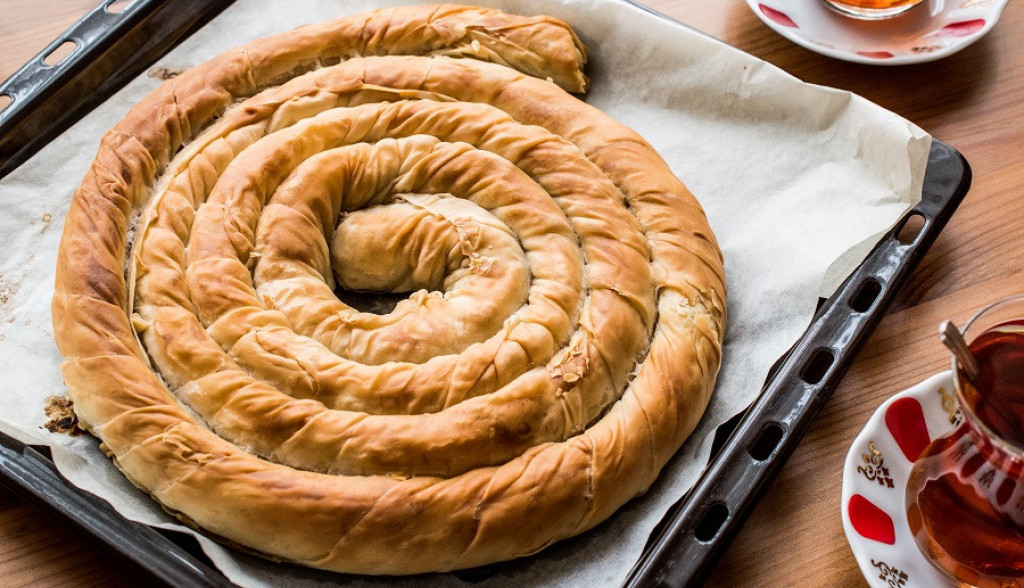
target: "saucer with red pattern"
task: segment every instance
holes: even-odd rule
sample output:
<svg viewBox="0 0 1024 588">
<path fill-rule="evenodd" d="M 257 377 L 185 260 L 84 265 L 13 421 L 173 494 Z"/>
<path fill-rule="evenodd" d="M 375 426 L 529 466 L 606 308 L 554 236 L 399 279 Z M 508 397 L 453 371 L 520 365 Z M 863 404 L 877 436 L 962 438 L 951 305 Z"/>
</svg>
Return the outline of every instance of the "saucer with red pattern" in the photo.
<svg viewBox="0 0 1024 588">
<path fill-rule="evenodd" d="M 851 446 L 844 465 L 841 508 L 844 531 L 859 566 L 871 588 L 925 588 L 953 586 L 953 582 L 935 568 L 919 550 L 908 525 L 905 506 L 905 490 L 913 463 L 931 441 L 954 430 L 963 419 L 955 394 L 951 372 L 945 372 L 934 376 L 915 386 L 890 398 L 878 408 Z"/>
<path fill-rule="evenodd" d="M 843 15 L 831 9 L 821 0 L 747 0 L 747 4 L 764 23 L 789 40 L 810 50 L 845 61 L 878 65 L 898 65 L 931 61 L 956 53 L 983 37 L 996 23 L 1009 0 L 926 0 L 897 16 L 881 20 L 862 20 Z"/>
</svg>

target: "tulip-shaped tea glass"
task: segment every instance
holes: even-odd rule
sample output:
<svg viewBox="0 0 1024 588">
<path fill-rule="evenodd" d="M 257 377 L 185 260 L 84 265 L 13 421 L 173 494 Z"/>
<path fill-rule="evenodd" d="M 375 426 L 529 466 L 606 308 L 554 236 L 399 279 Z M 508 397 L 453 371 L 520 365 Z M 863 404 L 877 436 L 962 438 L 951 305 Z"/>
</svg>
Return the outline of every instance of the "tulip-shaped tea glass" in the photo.
<svg viewBox="0 0 1024 588">
<path fill-rule="evenodd" d="M 961 586 L 992 587 L 1024 586 L 1024 294 L 1000 300 L 979 311 L 961 331 L 980 369 L 973 379 L 967 376 L 967 371 L 954 357 L 953 370 L 956 392 L 963 418 L 962 424 L 950 434 L 932 442 L 917 460 L 910 475 L 906 497 L 908 520 L 918 546 L 929 560 Z"/>
</svg>

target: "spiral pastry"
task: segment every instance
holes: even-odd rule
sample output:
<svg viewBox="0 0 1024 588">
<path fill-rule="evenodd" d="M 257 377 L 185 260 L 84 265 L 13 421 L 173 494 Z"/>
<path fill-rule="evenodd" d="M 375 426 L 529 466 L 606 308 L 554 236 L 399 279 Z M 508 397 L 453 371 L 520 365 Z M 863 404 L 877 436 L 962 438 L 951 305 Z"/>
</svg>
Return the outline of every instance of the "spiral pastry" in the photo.
<svg viewBox="0 0 1024 588">
<path fill-rule="evenodd" d="M 167 82 L 108 133 L 69 211 L 59 255 L 52 313 L 66 381 L 79 418 L 128 477 L 183 521 L 269 558 L 353 573 L 402 574 L 463 568 L 525 555 L 592 527 L 648 487 L 701 417 L 720 363 L 725 290 L 720 253 L 699 204 L 641 137 L 568 94 L 585 90 L 584 47 L 564 22 L 463 6 L 428 6 L 380 11 L 301 28 L 240 47 Z M 387 313 L 362 312 L 343 301 L 352 290 L 409 293 Z"/>
</svg>

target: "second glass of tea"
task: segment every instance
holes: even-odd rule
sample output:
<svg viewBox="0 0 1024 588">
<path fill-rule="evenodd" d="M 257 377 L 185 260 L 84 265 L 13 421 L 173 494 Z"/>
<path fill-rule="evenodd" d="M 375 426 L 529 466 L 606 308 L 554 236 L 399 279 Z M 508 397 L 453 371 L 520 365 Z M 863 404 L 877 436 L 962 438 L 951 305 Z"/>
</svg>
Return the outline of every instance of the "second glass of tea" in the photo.
<svg viewBox="0 0 1024 588">
<path fill-rule="evenodd" d="M 1024 586 L 1024 294 L 998 301 L 978 312 L 961 331 L 980 369 L 974 378 L 953 358 L 954 383 L 964 422 L 954 432 L 931 443 L 916 461 L 909 478 L 906 499 L 908 520 L 918 546 L 933 564 L 961 586 L 992 587 Z"/>
<path fill-rule="evenodd" d="M 828 6 L 845 15 L 863 19 L 885 19 L 901 14 L 924 0 L 823 0 Z"/>
</svg>

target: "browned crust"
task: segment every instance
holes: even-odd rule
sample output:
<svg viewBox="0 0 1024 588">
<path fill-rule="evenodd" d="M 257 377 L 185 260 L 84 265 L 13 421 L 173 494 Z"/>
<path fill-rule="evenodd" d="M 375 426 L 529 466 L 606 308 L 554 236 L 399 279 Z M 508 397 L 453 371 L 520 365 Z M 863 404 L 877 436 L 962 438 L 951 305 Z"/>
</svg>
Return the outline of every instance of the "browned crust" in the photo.
<svg viewBox="0 0 1024 588">
<path fill-rule="evenodd" d="M 491 10 L 452 6 L 429 6 L 387 10 L 302 28 L 240 47 L 168 81 L 104 137 L 96 159 L 71 204 L 59 253 L 53 311 L 56 340 L 65 360 L 62 368 L 80 420 L 102 441 L 126 476 L 169 508 L 213 534 L 270 556 L 324 569 L 371 574 L 402 574 L 470 567 L 535 552 L 555 541 L 590 528 L 647 487 L 693 428 L 704 409 L 719 366 L 725 318 L 725 286 L 720 254 L 701 207 L 641 137 L 543 79 L 548 78 L 570 91 L 582 91 L 584 49 L 570 29 L 555 19 L 515 17 Z M 477 464 L 450 477 L 327 474 L 294 469 L 258 458 L 214 434 L 182 407 L 150 367 L 150 357 L 138 344 L 131 317 L 134 282 L 125 282 L 126 246 L 140 212 L 150 204 L 156 182 L 176 153 L 235 102 L 311 68 L 315 71 L 244 103 L 228 114 L 236 128 L 266 123 L 290 96 L 332 91 L 339 97 L 374 91 L 412 98 L 437 97 L 489 104 L 523 124 L 540 126 L 574 144 L 612 183 L 640 227 L 650 262 L 639 275 L 629 266 L 620 271 L 650 284 L 649 294 L 616 285 L 616 273 L 594 273 L 587 292 L 596 309 L 626 309 L 585 314 L 594 326 L 593 370 L 620 384 L 615 401 L 594 404 L 585 431 L 565 431 L 492 466 Z M 551 383 L 563 395 L 566 369 L 583 369 L 567 355 L 552 364 Z M 615 339 L 629 339 L 639 326 L 651 340 L 619 348 L 626 365 L 616 355 Z M 441 57 L 355 57 L 379 54 L 473 56 L 500 64 Z M 588 256 L 613 255 L 614 246 L 595 246 Z M 228 369 L 230 361 L 217 359 L 204 373 Z M 643 360 L 634 377 L 627 373 L 635 355 Z"/>
</svg>

